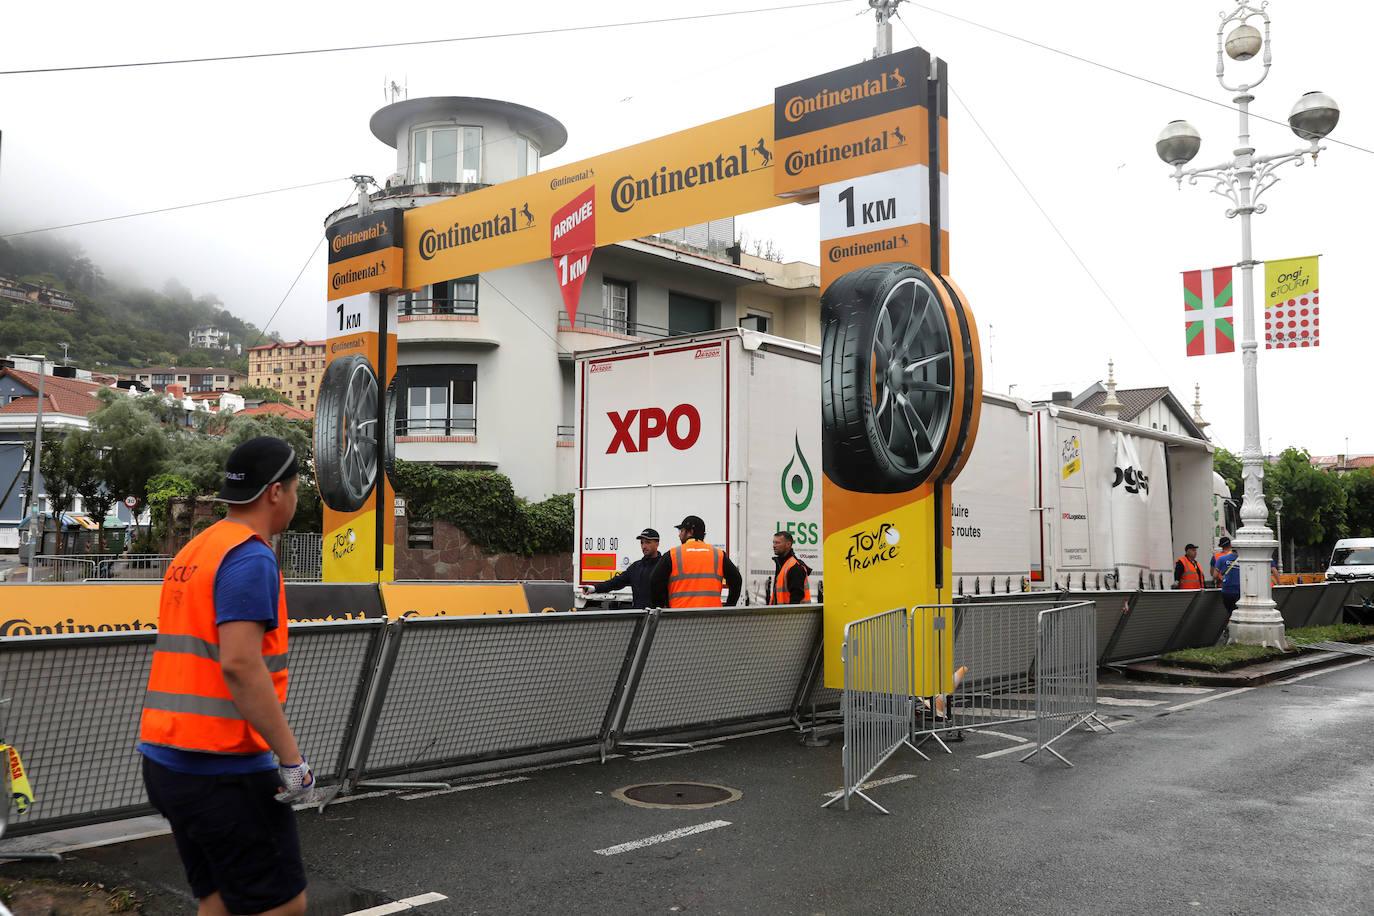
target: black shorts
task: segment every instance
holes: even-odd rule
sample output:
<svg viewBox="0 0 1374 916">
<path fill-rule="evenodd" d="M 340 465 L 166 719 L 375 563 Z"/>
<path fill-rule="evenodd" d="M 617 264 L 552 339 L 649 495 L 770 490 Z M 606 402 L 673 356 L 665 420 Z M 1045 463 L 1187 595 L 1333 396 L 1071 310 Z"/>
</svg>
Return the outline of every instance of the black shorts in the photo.
<svg viewBox="0 0 1374 916">
<path fill-rule="evenodd" d="M 234 914 L 257 914 L 289 902 L 307 887 L 293 808 L 273 799 L 280 783 L 275 770 L 242 775 L 208 776 L 185 774 L 170 770 L 145 757 L 143 761 L 144 780 L 150 802 L 168 820 L 194 896 L 199 899 L 218 891 L 227 909 Z"/>
</svg>

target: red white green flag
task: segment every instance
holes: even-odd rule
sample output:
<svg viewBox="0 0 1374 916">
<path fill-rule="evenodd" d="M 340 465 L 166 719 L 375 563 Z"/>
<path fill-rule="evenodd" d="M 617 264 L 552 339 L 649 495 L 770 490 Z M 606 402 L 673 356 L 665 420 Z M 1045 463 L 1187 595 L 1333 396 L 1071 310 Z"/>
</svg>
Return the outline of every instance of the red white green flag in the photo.
<svg viewBox="0 0 1374 916">
<path fill-rule="evenodd" d="M 1213 269 L 1183 272 L 1187 356 L 1195 356 L 1234 352 L 1236 348 L 1233 318 L 1233 267 L 1227 266 Z"/>
</svg>

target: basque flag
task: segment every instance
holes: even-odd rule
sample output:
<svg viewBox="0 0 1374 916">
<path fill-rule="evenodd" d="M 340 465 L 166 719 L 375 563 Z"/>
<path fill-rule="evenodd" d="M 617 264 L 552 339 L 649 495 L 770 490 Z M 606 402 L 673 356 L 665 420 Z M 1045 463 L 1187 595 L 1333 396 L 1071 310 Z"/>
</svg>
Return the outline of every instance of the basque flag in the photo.
<svg viewBox="0 0 1374 916">
<path fill-rule="evenodd" d="M 1195 356 L 1234 352 L 1236 348 L 1233 318 L 1233 267 L 1227 266 L 1206 270 L 1183 272 L 1187 356 Z"/>
</svg>

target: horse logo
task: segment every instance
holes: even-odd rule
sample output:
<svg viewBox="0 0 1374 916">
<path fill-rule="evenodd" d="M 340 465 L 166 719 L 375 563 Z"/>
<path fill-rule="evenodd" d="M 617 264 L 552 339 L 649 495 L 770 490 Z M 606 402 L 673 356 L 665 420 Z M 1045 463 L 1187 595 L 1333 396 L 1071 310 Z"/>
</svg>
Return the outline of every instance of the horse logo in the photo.
<svg viewBox="0 0 1374 916">
<path fill-rule="evenodd" d="M 906 83 L 906 79 L 901 75 L 899 67 L 895 67 L 892 73 L 892 78 L 899 89 L 905 87 Z"/>
<path fill-rule="evenodd" d="M 762 167 L 766 168 L 770 165 L 773 157 L 772 153 L 767 149 L 764 138 L 760 137 L 756 146 L 752 147 L 751 151 L 755 153 L 762 158 Z"/>
<path fill-rule="evenodd" d="M 528 228 L 534 224 L 534 217 L 528 206 L 527 202 L 523 204 L 520 212 L 526 221 L 526 225 L 525 228 Z"/>
</svg>

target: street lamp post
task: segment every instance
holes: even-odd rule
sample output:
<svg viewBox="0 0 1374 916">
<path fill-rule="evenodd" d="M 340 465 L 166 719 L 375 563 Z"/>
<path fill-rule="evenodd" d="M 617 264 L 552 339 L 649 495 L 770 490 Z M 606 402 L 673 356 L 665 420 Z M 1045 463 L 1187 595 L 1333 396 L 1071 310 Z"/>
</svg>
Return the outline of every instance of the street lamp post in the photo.
<svg viewBox="0 0 1374 916">
<path fill-rule="evenodd" d="M 1267 210 L 1259 200 L 1278 179 L 1276 169 L 1290 162 L 1300 166 L 1309 155 L 1315 165 L 1321 141 L 1335 128 L 1340 110 L 1332 98 L 1317 91 L 1302 95 L 1288 116 L 1289 126 L 1308 146 L 1261 157 L 1250 144 L 1249 107 L 1254 98 L 1251 91 L 1266 79 L 1271 64 L 1270 19 L 1263 4 L 1257 7 L 1241 2 L 1232 12 L 1223 16 L 1217 31 L 1217 78 L 1223 88 L 1232 93 L 1239 113 L 1239 136 L 1232 160 L 1208 167 L 1184 169 L 1198 152 L 1202 137 L 1187 121 L 1173 121 L 1164 128 L 1155 145 L 1160 158 L 1174 168 L 1172 176 L 1180 187 L 1185 177 L 1194 186 L 1201 180 L 1212 183 L 1210 190 L 1231 202 L 1225 216 L 1240 219 L 1243 310 L 1244 445 L 1242 454 L 1244 493 L 1241 511 L 1242 525 L 1234 542 L 1240 561 L 1241 598 L 1230 619 L 1229 635 L 1232 642 L 1282 647 L 1287 645 L 1282 619 L 1273 600 L 1268 567 L 1276 542 L 1267 524 L 1268 512 L 1264 502 L 1257 385 L 1257 346 L 1254 317 L 1253 270 L 1257 262 L 1251 257 L 1251 217 Z M 1246 61 L 1262 53 L 1262 70 L 1255 81 L 1228 84 L 1224 60 Z M 1248 22 L 1252 19 L 1262 20 L 1263 34 Z"/>
<path fill-rule="evenodd" d="M 1283 499 L 1276 496 L 1273 500 L 1276 518 L 1278 549 L 1278 570 L 1280 574 L 1285 572 L 1283 559 L 1282 540 L 1282 517 Z"/>
</svg>

